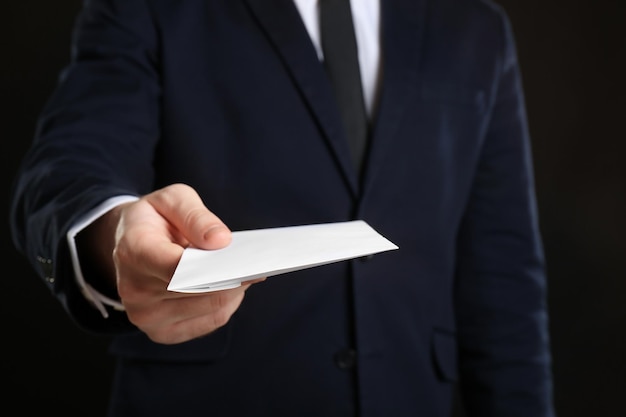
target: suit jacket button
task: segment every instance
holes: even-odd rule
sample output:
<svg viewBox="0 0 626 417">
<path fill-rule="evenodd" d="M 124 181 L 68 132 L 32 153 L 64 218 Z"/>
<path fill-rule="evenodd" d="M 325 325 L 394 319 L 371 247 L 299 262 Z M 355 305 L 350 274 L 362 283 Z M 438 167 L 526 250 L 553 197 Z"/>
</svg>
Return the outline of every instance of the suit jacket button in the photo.
<svg viewBox="0 0 626 417">
<path fill-rule="evenodd" d="M 356 364 L 357 357 L 356 355 L 356 351 L 352 349 L 344 349 L 337 352 L 334 356 L 334 360 L 336 365 L 339 369 L 346 370 L 354 368 Z"/>
</svg>

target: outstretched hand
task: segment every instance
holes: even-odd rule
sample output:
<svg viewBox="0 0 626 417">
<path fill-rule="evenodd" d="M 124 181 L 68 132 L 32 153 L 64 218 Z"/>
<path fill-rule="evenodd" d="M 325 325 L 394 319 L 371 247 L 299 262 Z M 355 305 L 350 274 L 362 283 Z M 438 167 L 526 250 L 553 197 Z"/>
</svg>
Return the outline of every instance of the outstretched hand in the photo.
<svg viewBox="0 0 626 417">
<path fill-rule="evenodd" d="M 184 184 L 174 184 L 148 194 L 137 201 L 116 207 L 99 220 L 90 234 L 106 238 L 108 234 L 110 243 L 100 254 L 104 262 L 113 262 L 116 288 L 130 321 L 156 342 L 166 344 L 179 343 L 206 335 L 226 324 L 232 315 L 239 307 L 249 286 L 264 279 L 248 282 L 237 288 L 198 294 L 185 294 L 168 291 L 167 287 L 185 248 L 189 246 L 210 250 L 221 249 L 231 242 L 231 231 L 217 216 L 207 209 L 194 189 Z"/>
</svg>

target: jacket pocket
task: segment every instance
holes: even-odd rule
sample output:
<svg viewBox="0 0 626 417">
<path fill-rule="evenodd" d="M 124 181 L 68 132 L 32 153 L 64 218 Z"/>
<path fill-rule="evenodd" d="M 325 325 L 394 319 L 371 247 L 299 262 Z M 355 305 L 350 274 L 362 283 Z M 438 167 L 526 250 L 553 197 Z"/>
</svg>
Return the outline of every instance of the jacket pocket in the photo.
<svg viewBox="0 0 626 417">
<path fill-rule="evenodd" d="M 449 330 L 439 329 L 433 329 L 432 344 L 432 353 L 435 370 L 439 378 L 444 381 L 451 382 L 456 382 L 458 379 L 458 355 L 457 340 L 455 334 Z"/>
</svg>

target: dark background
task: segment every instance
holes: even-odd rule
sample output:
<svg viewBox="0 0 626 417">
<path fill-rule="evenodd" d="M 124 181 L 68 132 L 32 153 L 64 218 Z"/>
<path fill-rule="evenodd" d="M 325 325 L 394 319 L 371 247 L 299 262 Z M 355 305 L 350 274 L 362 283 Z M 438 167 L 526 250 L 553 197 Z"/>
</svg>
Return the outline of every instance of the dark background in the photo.
<svg viewBox="0 0 626 417">
<path fill-rule="evenodd" d="M 626 3 L 622 0 L 598 0 L 585 2 L 533 0 L 501 0 L 514 25 L 523 75 L 533 147 L 541 224 L 548 263 L 549 291 L 557 411 L 560 417 L 626 416 L 626 221 L 626 80 Z M 4 269 L 0 309 L 3 322 L 1 373 L 4 382 L 3 407 L 18 407 L 22 416 L 43 409 L 55 414 L 60 411 L 67 417 L 104 415 L 113 363 L 106 353 L 106 340 L 82 333 L 67 317 L 10 242 L 7 221 L 2 223 Z M 5 3 L 1 75 L 3 141 L 5 145 L 2 219 L 8 216 L 9 186 L 19 161 L 31 140 L 38 112 L 54 86 L 59 70 L 68 61 L 71 25 L 80 6 L 80 0 L 53 1 L 14 1 Z"/>
</svg>

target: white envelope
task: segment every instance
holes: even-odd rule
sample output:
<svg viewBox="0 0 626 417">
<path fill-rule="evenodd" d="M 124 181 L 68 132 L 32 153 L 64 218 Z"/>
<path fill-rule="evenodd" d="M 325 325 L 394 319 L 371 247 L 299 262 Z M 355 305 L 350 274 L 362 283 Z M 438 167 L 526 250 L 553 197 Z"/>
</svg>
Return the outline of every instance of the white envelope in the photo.
<svg viewBox="0 0 626 417">
<path fill-rule="evenodd" d="M 193 293 L 207 292 L 238 287 L 243 282 L 258 278 L 271 276 L 391 250 L 399 249 L 396 245 L 381 235 L 365 222 L 361 220 L 352 221 L 261 229 L 232 232 L 231 244 L 223 249 L 213 250 L 205 250 L 186 247 L 167 289 L 176 292 Z"/>
</svg>

